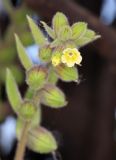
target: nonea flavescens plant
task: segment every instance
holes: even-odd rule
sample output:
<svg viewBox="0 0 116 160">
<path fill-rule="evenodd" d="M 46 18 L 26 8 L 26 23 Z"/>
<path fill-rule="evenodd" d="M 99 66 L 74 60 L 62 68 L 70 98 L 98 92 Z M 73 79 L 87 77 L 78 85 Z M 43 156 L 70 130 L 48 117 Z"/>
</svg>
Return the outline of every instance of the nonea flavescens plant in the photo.
<svg viewBox="0 0 116 160">
<path fill-rule="evenodd" d="M 79 78 L 77 66 L 81 67 L 82 56 L 79 49 L 89 43 L 99 38 L 101 36 L 96 34 L 92 29 L 88 29 L 87 23 L 83 22 L 77 22 L 70 26 L 68 19 L 62 12 L 57 12 L 54 16 L 52 20 L 52 27 L 48 26 L 45 22 L 41 21 L 42 24 L 46 32 L 47 36 L 45 36 L 41 30 L 28 15 L 27 18 L 31 32 L 36 44 L 39 46 L 38 57 L 43 63 L 40 65 L 35 65 L 32 61 L 28 56 L 24 47 L 19 38 L 17 34 L 15 34 L 16 45 L 19 58 L 22 64 L 25 69 L 25 78 L 28 88 L 24 97 L 20 93 L 12 72 L 7 68 L 6 81 L 6 89 L 9 101 L 14 111 L 17 115 L 17 122 L 16 131 L 18 142 L 15 158 L 15 160 L 23 160 L 26 146 L 32 150 L 39 153 L 55 153 L 58 147 L 58 145 L 52 133 L 42 126 L 41 125 L 42 118 L 41 113 L 41 105 L 43 104 L 54 109 L 56 109 L 67 106 L 67 101 L 65 95 L 61 89 L 57 85 L 58 79 L 59 79 L 65 82 L 72 82 L 70 81 L 78 82 Z"/>
</svg>

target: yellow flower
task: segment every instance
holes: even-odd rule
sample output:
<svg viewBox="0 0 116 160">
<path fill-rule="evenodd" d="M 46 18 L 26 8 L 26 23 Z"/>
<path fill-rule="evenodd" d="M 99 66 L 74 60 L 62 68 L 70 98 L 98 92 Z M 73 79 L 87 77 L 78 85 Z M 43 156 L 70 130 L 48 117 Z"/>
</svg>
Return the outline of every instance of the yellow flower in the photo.
<svg viewBox="0 0 116 160">
<path fill-rule="evenodd" d="M 82 56 L 81 56 L 79 51 L 75 48 L 66 48 L 63 52 L 63 54 L 61 58 L 62 63 L 65 63 L 68 67 L 72 67 L 76 64 L 80 65 L 80 64 L 82 60 Z"/>
<path fill-rule="evenodd" d="M 56 66 L 60 64 L 61 63 L 61 59 L 59 55 L 53 55 L 52 58 L 52 62 L 53 66 Z"/>
</svg>

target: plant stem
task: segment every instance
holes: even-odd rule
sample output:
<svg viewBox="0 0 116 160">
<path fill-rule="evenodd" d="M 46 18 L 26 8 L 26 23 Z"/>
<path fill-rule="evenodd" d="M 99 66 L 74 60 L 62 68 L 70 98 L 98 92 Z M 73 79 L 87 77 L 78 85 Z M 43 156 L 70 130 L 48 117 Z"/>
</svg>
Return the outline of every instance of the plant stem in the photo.
<svg viewBox="0 0 116 160">
<path fill-rule="evenodd" d="M 57 153 L 53 152 L 52 153 L 53 160 L 57 160 L 56 154 Z"/>
<path fill-rule="evenodd" d="M 26 147 L 27 140 L 27 136 L 30 124 L 29 126 L 29 122 L 25 122 L 23 130 L 22 129 L 22 134 L 19 142 L 18 143 L 15 156 L 14 160 L 23 160 Z"/>
</svg>

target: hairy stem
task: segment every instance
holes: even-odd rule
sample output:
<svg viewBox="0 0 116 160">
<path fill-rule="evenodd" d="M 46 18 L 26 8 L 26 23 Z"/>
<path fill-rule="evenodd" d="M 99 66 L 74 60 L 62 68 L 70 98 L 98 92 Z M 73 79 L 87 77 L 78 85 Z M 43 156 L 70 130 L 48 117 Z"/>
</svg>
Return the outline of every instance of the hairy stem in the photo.
<svg viewBox="0 0 116 160">
<path fill-rule="evenodd" d="M 22 134 L 19 142 L 18 143 L 15 156 L 14 160 L 23 160 L 26 147 L 27 140 L 27 136 L 30 124 L 28 123 L 30 122 L 25 122 L 22 132 Z"/>
<path fill-rule="evenodd" d="M 56 154 L 57 153 L 53 152 L 52 153 L 53 160 L 57 160 Z"/>
</svg>

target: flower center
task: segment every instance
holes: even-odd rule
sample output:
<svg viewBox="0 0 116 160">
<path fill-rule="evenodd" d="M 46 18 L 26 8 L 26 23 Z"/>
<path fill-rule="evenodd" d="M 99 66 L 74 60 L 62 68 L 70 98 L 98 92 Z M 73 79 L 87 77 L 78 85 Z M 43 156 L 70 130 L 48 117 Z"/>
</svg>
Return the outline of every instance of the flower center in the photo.
<svg viewBox="0 0 116 160">
<path fill-rule="evenodd" d="M 69 55 L 70 56 L 72 56 L 74 54 L 70 52 Z"/>
</svg>

